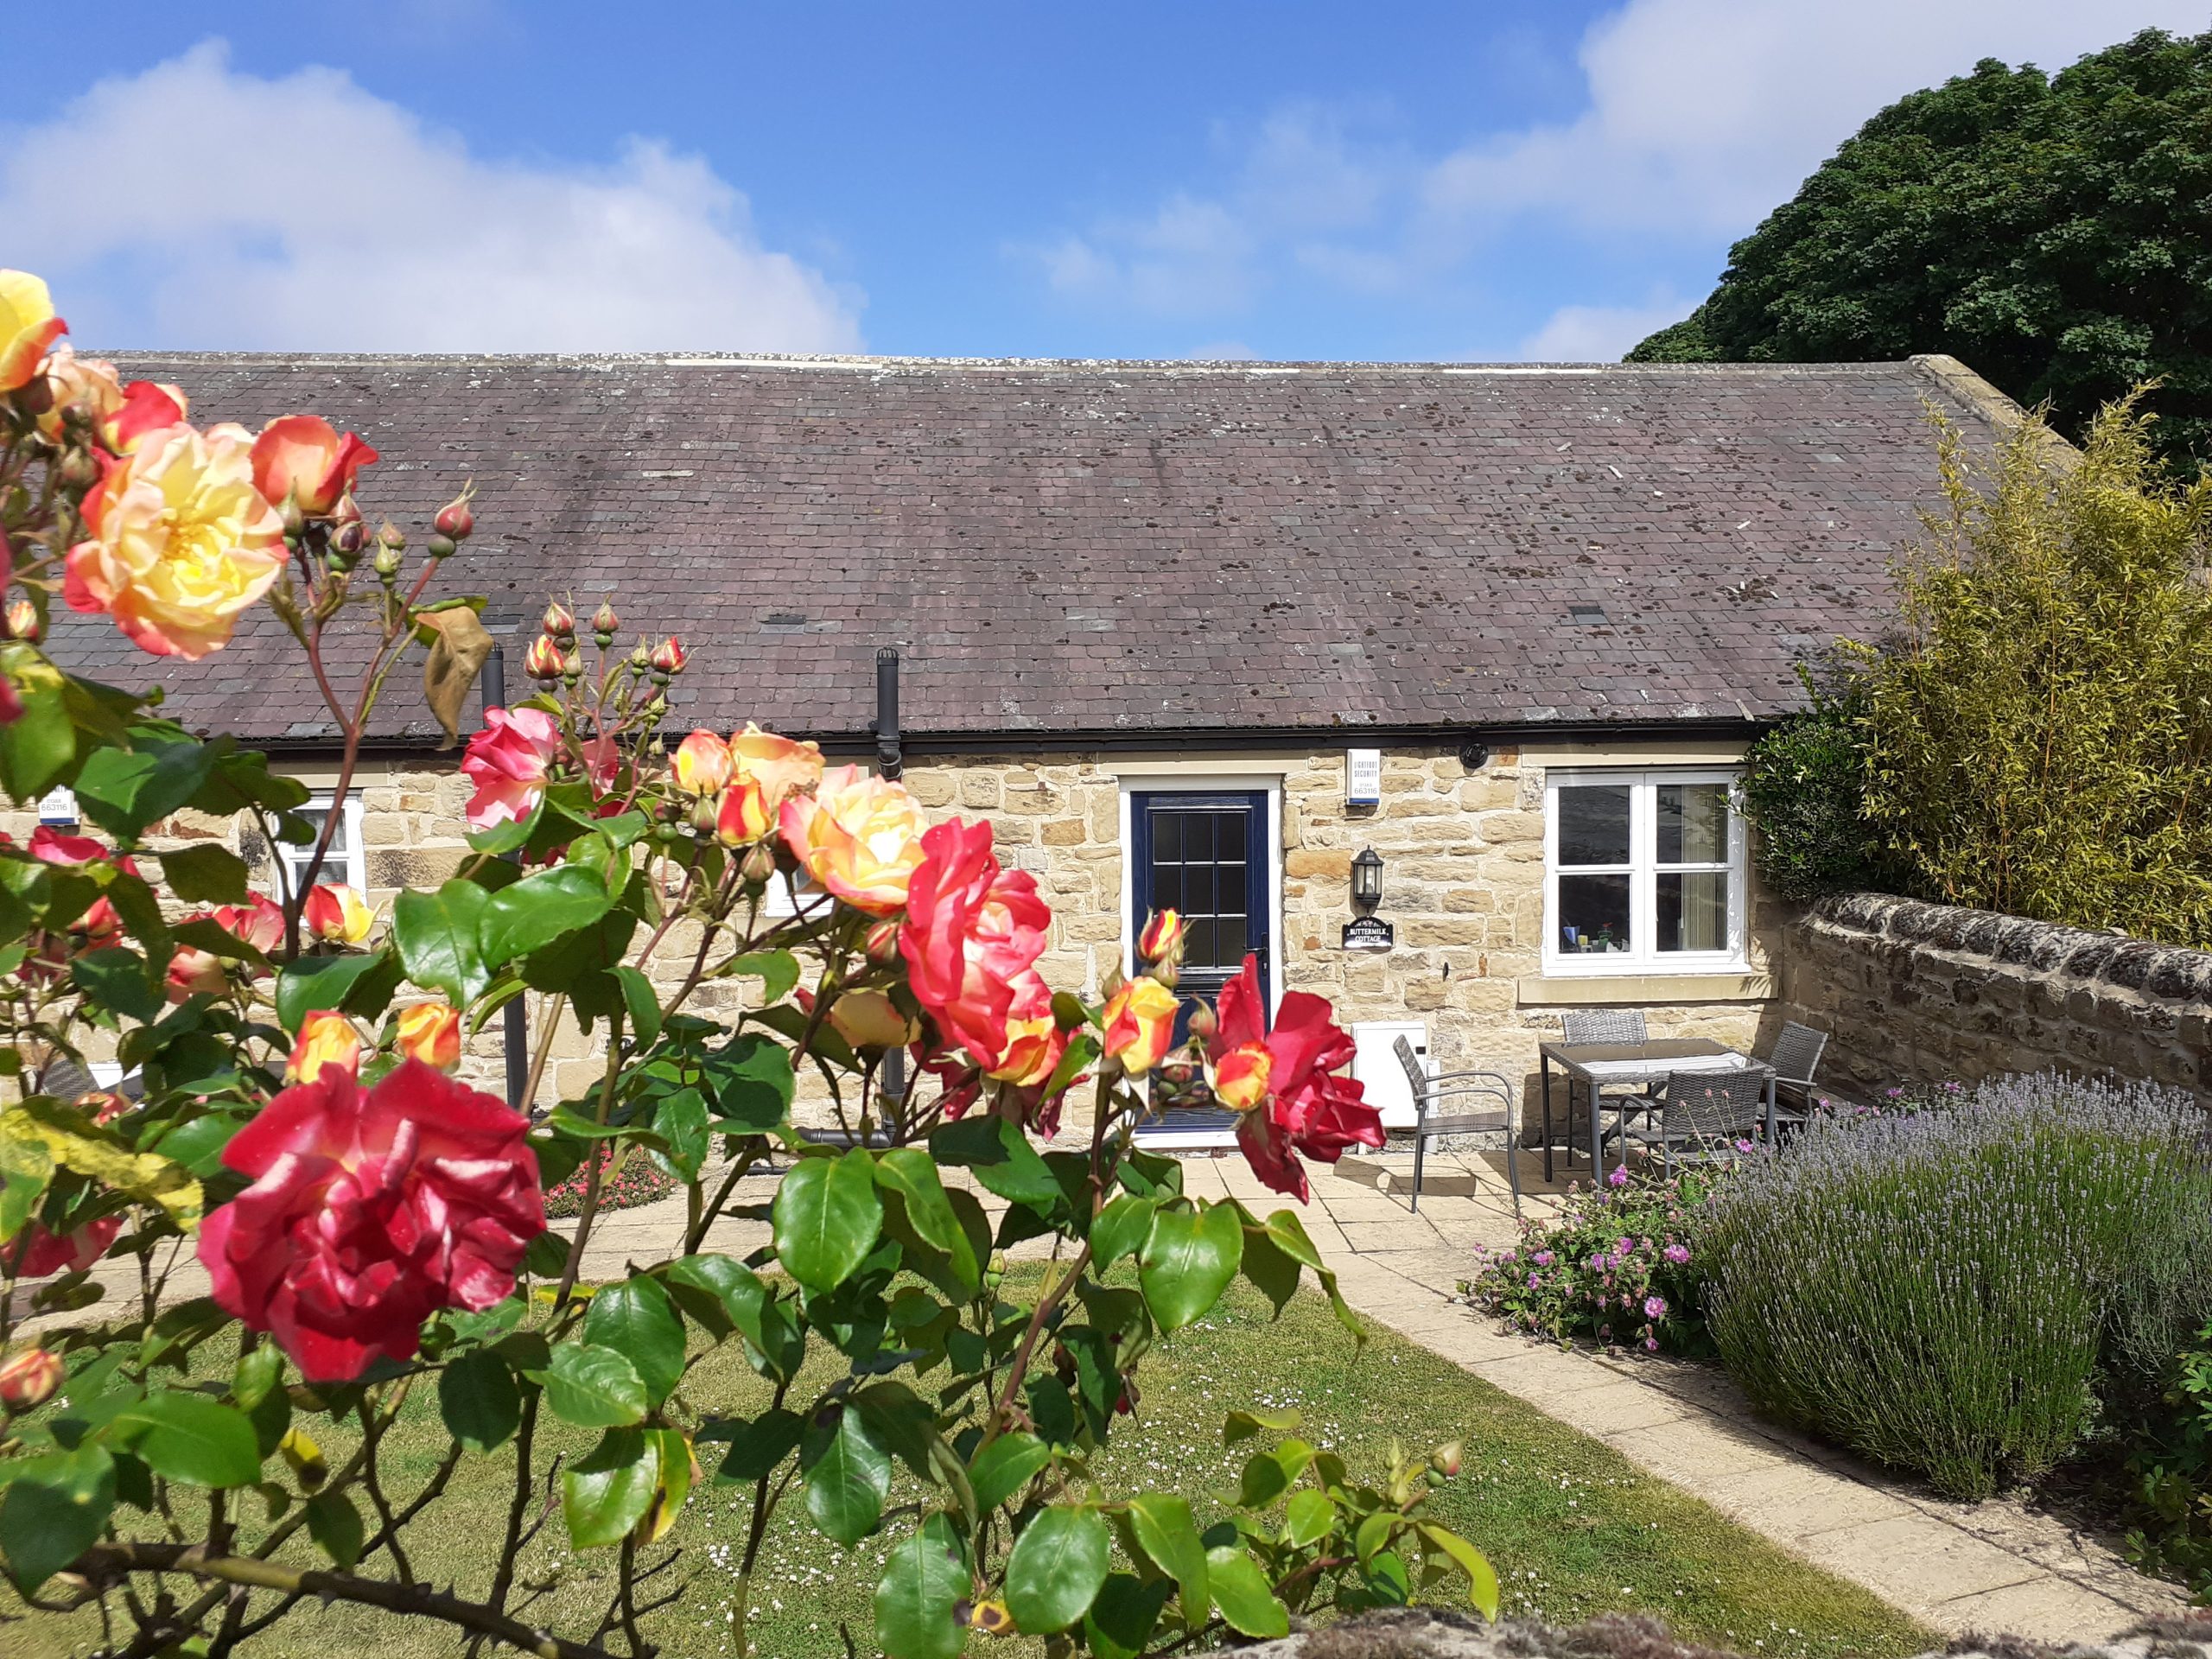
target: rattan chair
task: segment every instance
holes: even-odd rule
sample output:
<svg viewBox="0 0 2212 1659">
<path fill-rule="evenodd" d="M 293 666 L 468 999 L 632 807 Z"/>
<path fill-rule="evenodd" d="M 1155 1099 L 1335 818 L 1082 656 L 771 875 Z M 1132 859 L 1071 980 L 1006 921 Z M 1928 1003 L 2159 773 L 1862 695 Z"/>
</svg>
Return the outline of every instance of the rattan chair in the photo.
<svg viewBox="0 0 2212 1659">
<path fill-rule="evenodd" d="M 1827 1033 L 1795 1021 L 1783 1024 L 1770 1052 L 1763 1058 L 1776 1071 L 1777 1118 L 1788 1123 L 1803 1123 L 1813 1109 L 1814 1076 L 1829 1038 Z"/>
<path fill-rule="evenodd" d="M 1763 1071 L 1750 1069 L 1724 1071 L 1680 1071 L 1670 1074 L 1660 1088 L 1648 1122 L 1624 1125 L 1617 1135 L 1624 1147 L 1637 1147 L 1660 1157 L 1663 1172 L 1671 1173 L 1675 1160 L 1730 1160 L 1738 1156 L 1739 1144 L 1758 1135 L 1764 1116 L 1767 1079 Z"/>
<path fill-rule="evenodd" d="M 1414 1160 L 1410 1209 L 1417 1214 L 1427 1139 L 1443 1135 L 1504 1130 L 1506 1168 L 1516 1216 L 1521 1212 L 1512 1088 L 1504 1077 L 1491 1071 L 1471 1070 L 1431 1076 L 1408 1038 L 1402 1035 L 1394 1042 L 1394 1051 L 1407 1076 L 1415 1104 Z M 1433 1109 L 1440 1100 L 1474 1095 L 1496 1101 L 1495 1109 L 1433 1116 Z"/>
</svg>

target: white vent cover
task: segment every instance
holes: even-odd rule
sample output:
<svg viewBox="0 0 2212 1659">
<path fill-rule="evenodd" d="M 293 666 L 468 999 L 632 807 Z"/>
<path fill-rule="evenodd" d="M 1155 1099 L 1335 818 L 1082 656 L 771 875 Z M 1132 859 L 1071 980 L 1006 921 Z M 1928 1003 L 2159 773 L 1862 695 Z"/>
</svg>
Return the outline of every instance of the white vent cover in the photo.
<svg viewBox="0 0 2212 1659">
<path fill-rule="evenodd" d="M 1351 1074 L 1364 1085 L 1366 1101 L 1380 1109 L 1385 1128 L 1410 1130 L 1415 1124 L 1415 1114 L 1411 1088 L 1393 1047 L 1399 1036 L 1408 1037 L 1425 1065 L 1427 1061 L 1427 1031 L 1424 1020 L 1355 1021 L 1351 1028 L 1356 1049 Z"/>
</svg>

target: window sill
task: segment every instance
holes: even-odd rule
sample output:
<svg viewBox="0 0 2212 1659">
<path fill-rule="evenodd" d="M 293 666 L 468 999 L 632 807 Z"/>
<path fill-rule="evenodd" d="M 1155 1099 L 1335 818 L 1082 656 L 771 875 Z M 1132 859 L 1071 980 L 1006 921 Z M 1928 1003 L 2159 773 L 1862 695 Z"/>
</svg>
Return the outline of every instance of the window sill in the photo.
<svg viewBox="0 0 2212 1659">
<path fill-rule="evenodd" d="M 1681 1003 L 1754 1002 L 1769 1001 L 1777 994 L 1773 976 L 1765 973 L 1741 970 L 1683 974 L 1643 973 L 1522 976 L 1516 981 L 1516 1000 L 1521 1007 L 1580 1007 L 1619 1005 L 1653 1007 Z"/>
</svg>

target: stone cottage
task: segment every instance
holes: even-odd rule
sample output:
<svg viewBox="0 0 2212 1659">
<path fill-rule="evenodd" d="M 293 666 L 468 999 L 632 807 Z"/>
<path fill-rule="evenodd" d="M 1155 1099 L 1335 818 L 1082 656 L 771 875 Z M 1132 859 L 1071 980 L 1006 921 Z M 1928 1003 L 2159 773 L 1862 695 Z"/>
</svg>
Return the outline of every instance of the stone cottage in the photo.
<svg viewBox="0 0 2212 1659">
<path fill-rule="evenodd" d="M 125 372 L 185 385 L 200 421 L 309 410 L 362 432 L 384 454 L 364 486 L 372 510 L 416 523 L 474 478 L 479 532 L 448 564 L 442 592 L 483 593 L 518 697 L 522 656 L 548 594 L 615 600 L 629 626 L 682 635 L 692 651 L 671 726 L 761 724 L 819 741 L 831 757 L 874 758 L 877 651 L 900 653 L 903 775 L 933 811 L 988 815 L 1009 859 L 1035 872 L 1058 916 L 1047 978 L 1095 988 L 1154 906 L 1175 905 L 1192 921 L 1190 983 L 1203 989 L 1256 950 L 1272 995 L 1299 987 L 1330 995 L 1362 1044 L 1361 1071 L 1394 1115 L 1406 1099 L 1388 1044 L 1405 1031 L 1441 1063 L 1533 1074 L 1537 1036 L 1564 1007 L 1633 1003 L 1662 1031 L 1751 1038 L 1772 1004 L 1778 925 L 1751 877 L 1729 785 L 1746 742 L 1802 699 L 1794 664 L 1838 637 L 1879 631 L 1888 564 L 1936 493 L 1931 407 L 1986 442 L 2011 405 L 1950 359 L 1816 366 L 1244 365 L 704 357 L 174 356 L 133 358 Z M 333 733 L 281 625 L 257 613 L 226 651 L 195 665 L 144 658 L 98 619 L 60 622 L 56 653 L 103 678 L 162 684 L 175 717 L 238 733 L 318 788 L 332 781 Z M 343 827 L 341 871 L 378 901 L 454 868 L 466 790 L 410 687 L 394 682 Z M 1356 905 L 1352 870 L 1372 849 L 1380 899 Z"/>
</svg>

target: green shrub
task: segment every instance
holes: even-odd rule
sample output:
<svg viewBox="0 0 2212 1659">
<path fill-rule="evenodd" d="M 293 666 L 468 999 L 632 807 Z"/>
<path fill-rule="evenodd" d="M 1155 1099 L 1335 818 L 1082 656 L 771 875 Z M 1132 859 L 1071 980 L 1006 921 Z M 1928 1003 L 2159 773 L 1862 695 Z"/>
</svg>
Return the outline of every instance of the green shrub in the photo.
<svg viewBox="0 0 2212 1659">
<path fill-rule="evenodd" d="M 2092 1416 L 2101 1357 L 2155 1327 L 2166 1300 L 2145 1265 L 2212 1255 L 2212 1171 L 2201 1109 L 2179 1093 L 2045 1076 L 1988 1081 L 1943 1111 L 1812 1122 L 1786 1153 L 1752 1158 L 1715 1197 L 1707 1325 L 1727 1367 L 1760 1407 L 1883 1463 L 1917 1471 L 1949 1496 L 1982 1497 L 2006 1478 L 2038 1477 L 2072 1449 Z"/>
<path fill-rule="evenodd" d="M 1866 768 L 1864 676 L 1840 668 L 1822 677 L 1800 668 L 1812 703 L 1808 710 L 1764 735 L 1747 752 L 1741 777 L 1741 810 L 1758 832 L 1755 845 L 1759 872 L 1769 889 L 1785 899 L 1801 903 L 1834 892 L 1885 885 L 1885 863 L 1878 836 L 1864 815 Z"/>
<path fill-rule="evenodd" d="M 2000 446 L 1986 474 L 1971 465 L 1958 432 L 1938 422 L 1946 512 L 1928 518 L 1929 541 L 1896 567 L 1904 637 L 1879 649 L 1859 647 L 1864 665 L 1865 810 L 1923 897 L 2039 919 L 2103 928 L 2201 949 L 2212 944 L 2212 585 L 2208 585 L 2204 537 L 2212 505 L 2212 477 L 2183 488 L 2164 479 L 2150 454 L 2146 423 L 2129 401 L 2101 412 L 2076 458 L 2033 420 Z"/>
<path fill-rule="evenodd" d="M 1708 1268 L 1703 1236 L 1711 1192 L 1725 1170 L 1701 1166 L 1667 1179 L 1616 1168 L 1605 1186 L 1571 1187 L 1557 1215 L 1547 1223 L 1523 1222 L 1522 1242 L 1510 1249 L 1484 1256 L 1477 1274 L 1465 1287 L 1478 1304 L 1523 1331 L 1563 1341 L 1579 1338 L 1619 1346 L 1691 1354 L 1711 1353 L 1701 1308 Z"/>
<path fill-rule="evenodd" d="M 2171 1364 L 2167 1385 L 2158 1400 L 2126 1419 L 2126 1471 L 2138 1523 L 2126 1535 L 2126 1554 L 2142 1569 L 2183 1580 L 2200 1599 L 2212 1599 L 2212 1325 L 2199 1331 L 2193 1344 Z"/>
</svg>

